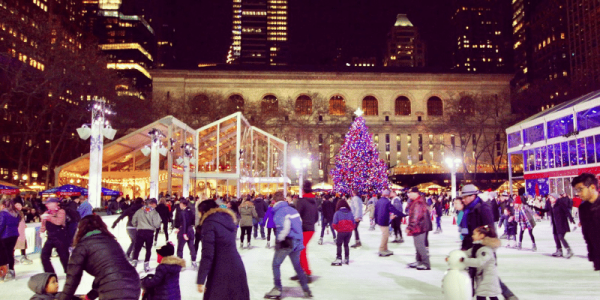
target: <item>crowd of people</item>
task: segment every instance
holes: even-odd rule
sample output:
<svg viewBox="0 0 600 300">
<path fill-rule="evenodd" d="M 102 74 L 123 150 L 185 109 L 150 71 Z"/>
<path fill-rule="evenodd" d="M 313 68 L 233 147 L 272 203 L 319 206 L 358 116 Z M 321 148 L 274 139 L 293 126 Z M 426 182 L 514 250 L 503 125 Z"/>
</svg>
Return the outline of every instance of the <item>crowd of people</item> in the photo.
<svg viewBox="0 0 600 300">
<path fill-rule="evenodd" d="M 569 258 L 574 255 L 565 237 L 566 233 L 581 227 L 588 251 L 588 257 L 596 270 L 600 270 L 600 212 L 598 199 L 598 182 L 595 176 L 585 173 L 572 180 L 578 199 L 552 193 L 544 196 L 499 194 L 482 192 L 472 185 L 465 185 L 456 200 L 444 195 L 425 195 L 415 187 L 399 193 L 389 190 L 364 195 L 356 190 L 347 195 L 330 193 L 314 194 L 309 181 L 303 183 L 303 197 L 286 196 L 281 191 L 270 195 L 247 195 L 239 199 L 227 196 L 204 199 L 162 195 L 157 199 L 117 197 L 106 203 L 107 210 L 119 215 L 112 228 L 124 219 L 131 242 L 126 250 L 122 249 L 100 216 L 93 213 L 91 206 L 84 197 L 48 198 L 41 207 L 38 199 L 5 198 L 0 201 L 0 280 L 15 280 L 15 250 L 21 250 L 21 263 L 32 263 L 26 255 L 25 225 L 32 210 L 40 212 L 41 232 L 46 238 L 40 255 L 44 273 L 30 278 L 30 286 L 39 299 L 73 299 L 84 270 L 95 278 L 88 294 L 76 296 L 88 299 L 138 299 L 143 290 L 145 299 L 180 299 L 179 272 L 188 265 L 183 256 L 185 246 L 189 249 L 190 264 L 198 273 L 197 279 L 198 291 L 204 294 L 204 299 L 250 299 L 246 271 L 239 253 L 242 249 L 252 249 L 252 239 L 267 239 L 267 248 L 275 246 L 272 263 L 273 289 L 264 295 L 269 299 L 281 299 L 283 291 L 280 267 L 288 256 L 296 273 L 291 279 L 299 281 L 306 298 L 313 297 L 309 284 L 315 279 L 308 260 L 308 245 L 320 222 L 321 230 L 318 244 L 323 245 L 325 233 L 330 234 L 336 246 L 332 266 L 349 265 L 350 250 L 362 247 L 358 225 L 367 214 L 373 231 L 377 226 L 381 232 L 380 257 L 388 257 L 394 254 L 388 247 L 390 233 L 395 234 L 392 243 L 404 243 L 403 233 L 414 238 L 415 261 L 406 266 L 425 271 L 431 269 L 429 254 L 429 232 L 442 233 L 441 215 L 455 215 L 462 249 L 465 253 L 464 264 L 468 267 L 477 299 L 517 298 L 501 280 L 497 270 L 498 260 L 496 253 L 502 239 L 507 239 L 507 247 L 523 250 L 523 236 L 526 230 L 531 238 L 532 252 L 537 250 L 533 231 L 537 223 L 550 218 L 557 250 L 552 256 Z M 58 293 L 56 272 L 49 260 L 54 249 L 67 276 L 62 292 Z M 151 275 L 149 261 L 154 247 L 161 263 Z M 140 278 L 137 267 L 142 247 L 145 251 L 143 271 L 147 276 Z M 166 245 L 156 248 L 161 230 L 165 236 Z M 172 229 L 178 244 L 170 242 L 168 235 Z M 354 234 L 354 245 L 349 245 Z M 200 259 L 196 261 L 201 248 Z"/>
</svg>

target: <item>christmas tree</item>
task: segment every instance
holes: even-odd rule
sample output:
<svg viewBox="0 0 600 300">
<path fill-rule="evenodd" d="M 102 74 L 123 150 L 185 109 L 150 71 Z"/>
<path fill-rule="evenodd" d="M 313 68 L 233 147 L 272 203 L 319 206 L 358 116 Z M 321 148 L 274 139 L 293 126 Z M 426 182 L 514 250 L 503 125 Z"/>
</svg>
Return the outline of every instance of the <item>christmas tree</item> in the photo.
<svg viewBox="0 0 600 300">
<path fill-rule="evenodd" d="M 335 168 L 331 172 L 334 184 L 334 191 L 349 194 L 354 190 L 362 194 L 373 192 L 379 192 L 388 187 L 387 167 L 384 161 L 379 158 L 379 154 L 374 143 L 362 116 L 362 111 L 360 108 L 356 111 L 357 117 L 346 135 L 345 140 L 336 158 Z"/>
</svg>

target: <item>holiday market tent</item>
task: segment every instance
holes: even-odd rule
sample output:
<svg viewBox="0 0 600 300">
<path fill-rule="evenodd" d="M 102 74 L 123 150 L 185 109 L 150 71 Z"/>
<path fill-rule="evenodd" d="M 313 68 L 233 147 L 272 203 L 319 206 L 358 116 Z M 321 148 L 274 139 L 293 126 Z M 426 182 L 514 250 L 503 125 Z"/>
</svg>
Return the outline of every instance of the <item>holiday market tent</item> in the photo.
<svg viewBox="0 0 600 300">
<path fill-rule="evenodd" d="M 82 187 L 77 186 L 73 185 L 62 185 L 64 186 L 57 187 L 43 191 L 38 194 L 42 195 L 46 195 L 67 196 L 75 196 L 86 195 L 88 194 L 88 190 Z M 122 194 L 121 192 L 108 189 L 103 187 L 102 190 L 102 196 L 118 196 Z"/>
<path fill-rule="evenodd" d="M 197 150 L 190 161 L 190 195 L 237 194 L 238 188 L 243 193 L 253 190 L 263 193 L 275 192 L 289 182 L 286 171 L 287 143 L 253 126 L 238 112 L 195 130 L 172 116 L 165 117 L 132 132 L 110 143 L 104 145 L 103 158 L 102 185 L 108 188 L 135 197 L 146 197 L 150 192 L 150 156 L 145 156 L 141 150 L 152 143 L 148 132 L 153 129 L 158 129 L 167 137 L 163 139 L 163 145 L 170 150 L 166 156 L 160 156 L 159 171 L 159 191 L 170 194 L 175 193 L 182 194 L 183 184 L 183 167 L 177 164 L 177 159 L 183 156 L 182 145 L 186 143 L 194 145 Z M 87 187 L 89 164 L 89 153 L 55 169 L 55 185 L 74 184 Z"/>
<path fill-rule="evenodd" d="M 321 183 L 316 184 L 312 186 L 312 190 L 316 192 L 319 192 L 328 191 L 332 190 L 333 186 L 332 185 L 325 182 L 321 182 Z"/>
<path fill-rule="evenodd" d="M 0 181 L 0 195 L 18 195 L 20 192 L 19 188 L 16 186 L 12 184 L 2 181 Z"/>
</svg>

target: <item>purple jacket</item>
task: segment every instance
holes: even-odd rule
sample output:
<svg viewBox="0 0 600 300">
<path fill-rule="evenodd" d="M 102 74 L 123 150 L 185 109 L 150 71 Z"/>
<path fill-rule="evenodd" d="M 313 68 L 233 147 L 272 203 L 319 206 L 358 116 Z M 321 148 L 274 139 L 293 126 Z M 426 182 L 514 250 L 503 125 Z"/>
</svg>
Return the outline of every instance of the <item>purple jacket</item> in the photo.
<svg viewBox="0 0 600 300">
<path fill-rule="evenodd" d="M 273 207 L 271 206 L 269 206 L 264 216 L 263 220 L 263 224 L 266 224 L 266 227 L 269 228 L 275 228 L 276 226 L 274 220 L 274 214 Z"/>
</svg>

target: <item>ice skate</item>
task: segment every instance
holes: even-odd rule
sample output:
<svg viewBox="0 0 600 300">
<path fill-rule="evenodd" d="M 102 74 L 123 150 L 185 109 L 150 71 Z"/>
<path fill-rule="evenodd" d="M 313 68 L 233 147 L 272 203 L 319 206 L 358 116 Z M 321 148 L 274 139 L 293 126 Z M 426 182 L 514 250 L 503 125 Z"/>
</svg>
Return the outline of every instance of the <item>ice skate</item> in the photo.
<svg viewBox="0 0 600 300">
<path fill-rule="evenodd" d="M 131 264 L 135 269 L 137 267 L 138 261 L 139 260 L 133 260 L 132 259 Z"/>
<path fill-rule="evenodd" d="M 416 268 L 418 270 L 431 270 L 431 268 L 423 264 L 419 264 Z"/>
<path fill-rule="evenodd" d="M 343 262 L 344 264 L 349 265 L 349 258 L 345 258 Z"/>
<path fill-rule="evenodd" d="M 388 250 L 384 250 L 386 251 L 380 251 L 379 254 L 380 257 L 387 257 L 393 255 L 393 252 Z"/>
<path fill-rule="evenodd" d="M 251 244 L 252 243 L 248 242 L 246 249 L 251 249 Z"/>
<path fill-rule="evenodd" d="M 194 270 L 197 270 L 198 269 L 198 265 L 197 262 L 192 262 L 192 266 Z"/>
<path fill-rule="evenodd" d="M 355 248 L 357 248 L 362 246 L 361 242 L 360 241 L 359 239 L 355 244 L 350 247 Z"/>
<path fill-rule="evenodd" d="M 144 262 L 144 272 L 148 273 L 150 271 L 149 262 Z"/>
<path fill-rule="evenodd" d="M 241 242 L 240 245 L 240 249 L 244 249 L 243 242 Z"/>
<path fill-rule="evenodd" d="M 522 248 L 522 243 L 520 242 L 518 243 L 516 248 L 518 249 L 516 250 L 521 250 Z"/>
<path fill-rule="evenodd" d="M 266 245 L 267 250 L 269 247 L 270 249 L 270 242 L 268 241 Z"/>
<path fill-rule="evenodd" d="M 319 245 L 323 245 L 323 238 L 321 237 L 318 242 Z"/>
<path fill-rule="evenodd" d="M 16 277 L 15 272 L 14 270 L 9 270 L 7 274 L 5 275 L 4 280 L 5 282 L 13 280 L 15 280 Z"/>
<path fill-rule="evenodd" d="M 33 263 L 32 260 L 28 259 L 27 256 L 22 256 L 20 259 L 20 263 L 23 264 L 24 264 L 28 265 Z"/>
<path fill-rule="evenodd" d="M 313 298 L 313 296 L 310 290 L 306 291 L 304 291 L 304 298 L 308 299 Z"/>
<path fill-rule="evenodd" d="M 563 255 L 562 249 L 557 249 L 555 253 L 552 254 L 553 257 L 562 257 Z"/>
<path fill-rule="evenodd" d="M 508 237 L 506 233 L 503 233 L 505 234 L 501 235 L 499 239 L 507 239 Z"/>
<path fill-rule="evenodd" d="M 271 290 L 271 291 L 265 294 L 264 298 L 267 299 L 281 299 L 282 291 L 279 289 L 275 287 Z"/>
<path fill-rule="evenodd" d="M 566 248 L 566 254 L 563 256 L 568 259 L 572 257 L 573 255 L 573 253 L 570 248 Z"/>
<path fill-rule="evenodd" d="M 415 262 L 407 264 L 408 267 L 413 268 L 418 268 L 416 267 L 420 264 L 418 262 Z"/>
<path fill-rule="evenodd" d="M 533 252 L 537 251 L 537 248 L 535 243 L 533 243 L 532 250 Z"/>
<path fill-rule="evenodd" d="M 402 239 L 401 237 L 398 241 L 398 243 L 404 243 L 403 237 Z"/>
<path fill-rule="evenodd" d="M 342 261 L 341 258 L 336 258 L 336 260 L 330 264 L 333 266 L 340 266 L 342 265 Z"/>
</svg>

